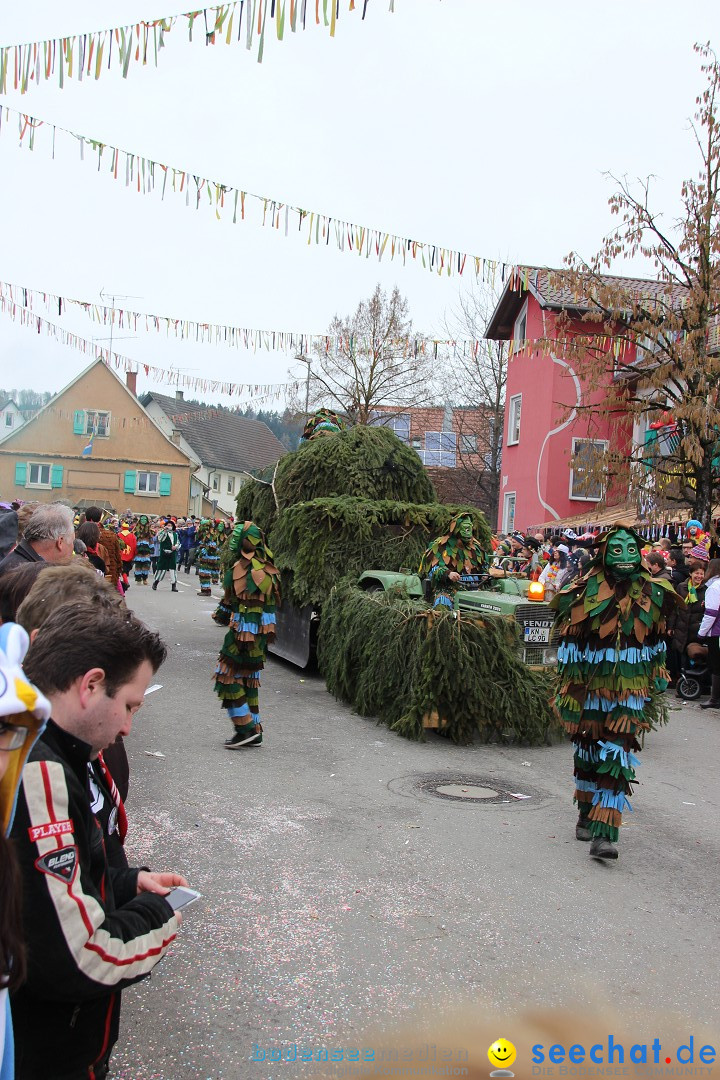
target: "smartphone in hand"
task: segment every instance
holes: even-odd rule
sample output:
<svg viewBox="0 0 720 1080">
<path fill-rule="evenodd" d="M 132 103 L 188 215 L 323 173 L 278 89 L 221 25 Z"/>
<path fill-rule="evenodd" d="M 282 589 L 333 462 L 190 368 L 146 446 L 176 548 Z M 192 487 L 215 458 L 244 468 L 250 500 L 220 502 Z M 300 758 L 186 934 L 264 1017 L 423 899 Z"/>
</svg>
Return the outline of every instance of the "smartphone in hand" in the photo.
<svg viewBox="0 0 720 1080">
<path fill-rule="evenodd" d="M 178 886 L 172 889 L 164 898 L 175 911 L 182 910 L 195 902 L 201 898 L 202 894 L 194 890 L 187 887 Z"/>
</svg>

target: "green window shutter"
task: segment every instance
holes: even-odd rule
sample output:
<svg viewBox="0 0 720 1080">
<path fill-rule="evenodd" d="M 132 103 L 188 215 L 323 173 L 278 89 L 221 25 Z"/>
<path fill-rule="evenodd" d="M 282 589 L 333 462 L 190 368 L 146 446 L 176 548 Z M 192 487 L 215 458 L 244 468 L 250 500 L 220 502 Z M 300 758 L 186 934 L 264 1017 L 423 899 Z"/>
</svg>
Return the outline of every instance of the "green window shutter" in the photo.
<svg viewBox="0 0 720 1080">
<path fill-rule="evenodd" d="M 27 478 L 27 464 L 25 463 L 17 462 L 15 466 L 15 484 L 22 487 L 26 486 Z"/>
<path fill-rule="evenodd" d="M 171 476 L 168 474 L 161 474 L 159 480 L 159 494 L 162 496 L 168 496 L 171 492 Z"/>
<path fill-rule="evenodd" d="M 51 488 L 61 488 L 63 484 L 63 466 L 59 465 L 53 465 L 51 469 Z"/>
<path fill-rule="evenodd" d="M 85 434 L 85 414 L 84 410 L 78 410 L 74 411 L 73 434 Z"/>
<path fill-rule="evenodd" d="M 136 471 L 126 471 L 124 475 L 124 492 L 134 494 L 136 489 Z"/>
</svg>

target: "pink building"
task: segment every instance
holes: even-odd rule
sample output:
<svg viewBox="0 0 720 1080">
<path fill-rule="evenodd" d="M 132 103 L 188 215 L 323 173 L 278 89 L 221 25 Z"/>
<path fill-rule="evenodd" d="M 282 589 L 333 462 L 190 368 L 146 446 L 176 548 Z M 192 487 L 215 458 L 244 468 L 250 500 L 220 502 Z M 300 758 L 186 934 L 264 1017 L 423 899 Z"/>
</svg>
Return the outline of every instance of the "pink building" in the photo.
<svg viewBox="0 0 720 1080">
<path fill-rule="evenodd" d="M 602 413 L 584 407 L 602 404 L 603 392 L 589 394 L 559 347 L 556 354 L 551 347 L 561 310 L 579 316 L 572 326 L 587 335 L 589 326 L 578 321 L 590 305 L 564 288 L 557 288 L 550 279 L 552 271 L 539 268 L 517 268 L 507 283 L 486 330 L 486 338 L 512 341 L 507 380 L 498 521 L 501 531 L 524 530 L 570 518 L 592 523 L 602 505 L 620 500 L 607 498 L 601 484 L 592 484 L 582 466 L 582 457 L 589 461 L 604 453 L 610 442 L 610 425 Z M 626 280 L 629 286 L 647 287 L 657 283 Z M 623 362 L 630 363 L 635 357 L 628 351 Z"/>
</svg>

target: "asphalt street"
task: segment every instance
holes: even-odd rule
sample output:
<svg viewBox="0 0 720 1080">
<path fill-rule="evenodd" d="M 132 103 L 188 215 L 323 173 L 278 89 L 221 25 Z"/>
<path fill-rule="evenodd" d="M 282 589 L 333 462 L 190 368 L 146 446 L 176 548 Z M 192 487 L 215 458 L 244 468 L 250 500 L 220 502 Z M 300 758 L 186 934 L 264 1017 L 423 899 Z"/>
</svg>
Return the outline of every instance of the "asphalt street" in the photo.
<svg viewBox="0 0 720 1080">
<path fill-rule="evenodd" d="M 210 620 L 215 601 L 196 596 L 197 578 L 181 575 L 180 593 L 133 586 L 128 603 L 167 640 L 170 653 L 128 739 L 131 774 L 128 851 L 132 863 L 181 871 L 205 899 L 189 909 L 175 946 L 150 979 L 126 992 L 113 1076 L 128 1080 L 270 1080 L 310 1076 L 308 1065 L 255 1063 L 256 1047 L 348 1045 L 377 1023 L 403 1023 L 420 1006 L 449 1015 L 462 1004 L 514 1011 L 526 1004 L 591 1006 L 607 1000 L 628 1019 L 666 1009 L 706 1023 L 716 1022 L 720 963 L 718 924 L 718 807 L 720 803 L 720 713 L 688 705 L 673 712 L 670 725 L 647 739 L 634 806 L 621 835 L 618 863 L 597 863 L 574 837 L 571 751 L 565 743 L 536 749 L 493 746 L 455 747 L 433 733 L 426 744 L 409 743 L 331 699 L 321 679 L 271 659 L 260 691 L 265 740 L 263 747 L 230 753 L 221 745 L 231 730 L 212 691 L 212 669 L 224 631 Z M 474 787 L 488 787 L 500 797 L 467 800 Z M 432 792 L 443 783 L 462 798 L 441 798 Z"/>
</svg>

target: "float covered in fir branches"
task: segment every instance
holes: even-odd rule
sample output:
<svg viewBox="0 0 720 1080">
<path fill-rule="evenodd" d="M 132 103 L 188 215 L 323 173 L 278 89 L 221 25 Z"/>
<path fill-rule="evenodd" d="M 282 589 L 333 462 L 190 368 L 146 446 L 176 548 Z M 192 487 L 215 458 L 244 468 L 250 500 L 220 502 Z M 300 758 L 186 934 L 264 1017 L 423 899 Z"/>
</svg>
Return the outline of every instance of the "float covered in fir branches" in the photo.
<svg viewBox="0 0 720 1080">
<path fill-rule="evenodd" d="M 417 453 L 387 428 L 360 426 L 311 440 L 281 459 L 276 469 L 265 472 L 259 480 L 249 480 L 241 487 L 237 501 L 237 519 L 255 521 L 265 532 L 277 566 L 283 571 L 283 596 L 298 606 L 325 603 L 333 586 L 345 576 L 357 577 L 365 569 L 398 570 L 405 566 L 415 572 L 429 543 L 446 530 L 457 512 L 471 515 L 476 535 L 483 546 L 489 547 L 490 533 L 483 514 L 475 508 L 445 506 L 436 502 L 434 489 Z"/>
</svg>

